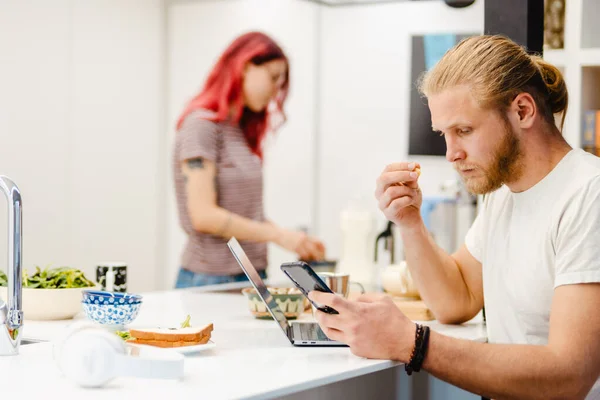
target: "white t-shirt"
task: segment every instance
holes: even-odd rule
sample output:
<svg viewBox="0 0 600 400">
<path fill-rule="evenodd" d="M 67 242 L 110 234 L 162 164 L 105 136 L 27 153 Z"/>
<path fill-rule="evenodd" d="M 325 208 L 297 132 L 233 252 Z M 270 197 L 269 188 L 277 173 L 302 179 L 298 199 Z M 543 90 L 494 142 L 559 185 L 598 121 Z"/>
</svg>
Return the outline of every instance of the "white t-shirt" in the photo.
<svg viewBox="0 0 600 400">
<path fill-rule="evenodd" d="M 484 197 L 481 211 L 466 236 L 465 243 L 468 250 L 483 266 L 483 285 L 488 337 L 489 343 L 535 344 L 542 345 L 548 343 L 550 310 L 555 287 L 563 285 L 583 283 L 600 282 L 600 159 L 580 149 L 574 149 L 569 152 L 548 175 L 530 189 L 519 193 L 513 193 L 505 186 Z M 594 392 L 599 389 L 600 379 L 596 384 Z"/>
</svg>

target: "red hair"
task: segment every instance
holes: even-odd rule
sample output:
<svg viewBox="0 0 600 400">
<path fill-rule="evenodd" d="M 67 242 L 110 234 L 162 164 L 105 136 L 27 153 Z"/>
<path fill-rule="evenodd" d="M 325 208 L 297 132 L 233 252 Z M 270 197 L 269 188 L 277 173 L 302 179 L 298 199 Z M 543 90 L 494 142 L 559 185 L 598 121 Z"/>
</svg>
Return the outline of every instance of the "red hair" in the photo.
<svg viewBox="0 0 600 400">
<path fill-rule="evenodd" d="M 289 63 L 286 56 L 278 44 L 268 36 L 260 32 L 249 32 L 235 39 L 221 55 L 208 76 L 201 92 L 190 101 L 177 122 L 178 130 L 185 119 L 191 112 L 201 109 L 210 110 L 217 114 L 210 120 L 220 122 L 230 119 L 240 126 L 252 151 L 262 159 L 263 155 L 262 144 L 268 129 L 276 130 L 285 120 L 285 115 L 283 111 L 283 104 L 287 96 L 289 85 Z M 257 66 L 274 60 L 284 60 L 288 66 L 284 82 L 279 92 L 270 106 L 260 112 L 254 112 L 244 106 L 243 95 L 243 71 L 248 62 Z M 275 127 L 269 126 L 272 118 L 277 113 L 281 118 L 281 123 Z"/>
</svg>

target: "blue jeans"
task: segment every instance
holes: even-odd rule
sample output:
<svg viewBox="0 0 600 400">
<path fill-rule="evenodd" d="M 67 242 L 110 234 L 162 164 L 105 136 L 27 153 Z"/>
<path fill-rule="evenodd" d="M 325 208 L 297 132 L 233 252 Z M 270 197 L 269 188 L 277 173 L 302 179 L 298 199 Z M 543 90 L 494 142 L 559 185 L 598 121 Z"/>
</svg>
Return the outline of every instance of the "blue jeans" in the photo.
<svg viewBox="0 0 600 400">
<path fill-rule="evenodd" d="M 247 276 L 243 273 L 235 275 L 212 275 L 192 272 L 183 268 L 180 268 L 176 282 L 175 287 L 177 289 L 221 284 L 248 281 Z M 262 279 L 267 279 L 266 271 L 258 271 Z"/>
</svg>

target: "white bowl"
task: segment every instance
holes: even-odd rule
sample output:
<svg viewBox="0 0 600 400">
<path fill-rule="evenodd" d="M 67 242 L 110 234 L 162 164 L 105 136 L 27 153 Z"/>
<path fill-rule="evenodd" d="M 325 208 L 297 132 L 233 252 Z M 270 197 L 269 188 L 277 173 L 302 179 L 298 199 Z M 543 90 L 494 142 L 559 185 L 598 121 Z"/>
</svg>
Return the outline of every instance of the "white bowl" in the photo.
<svg viewBox="0 0 600 400">
<path fill-rule="evenodd" d="M 82 307 L 81 303 L 83 290 L 93 288 L 87 287 L 85 288 L 47 289 L 31 288 L 23 288 L 23 293 L 22 306 L 25 320 L 58 320 L 71 319 L 80 312 L 82 312 Z M 0 297 L 6 301 L 7 297 L 7 287 L 0 287 Z"/>
</svg>

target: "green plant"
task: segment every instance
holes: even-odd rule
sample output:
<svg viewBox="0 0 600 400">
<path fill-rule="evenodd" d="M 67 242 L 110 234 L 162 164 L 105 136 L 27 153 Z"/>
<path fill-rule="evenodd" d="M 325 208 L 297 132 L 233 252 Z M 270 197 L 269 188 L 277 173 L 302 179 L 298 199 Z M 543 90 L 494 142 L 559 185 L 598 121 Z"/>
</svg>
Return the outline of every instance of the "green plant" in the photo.
<svg viewBox="0 0 600 400">
<path fill-rule="evenodd" d="M 94 287 L 95 283 L 86 278 L 84 274 L 81 270 L 75 268 L 65 267 L 49 268 L 41 269 L 37 266 L 34 275 L 28 275 L 27 269 L 23 271 L 22 283 L 24 288 L 39 288 L 48 289 L 73 288 Z M 8 282 L 6 274 L 0 270 L 0 286 L 7 286 Z"/>
</svg>

